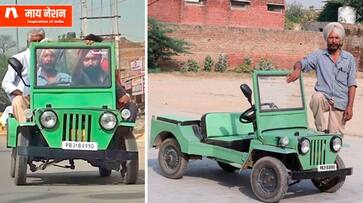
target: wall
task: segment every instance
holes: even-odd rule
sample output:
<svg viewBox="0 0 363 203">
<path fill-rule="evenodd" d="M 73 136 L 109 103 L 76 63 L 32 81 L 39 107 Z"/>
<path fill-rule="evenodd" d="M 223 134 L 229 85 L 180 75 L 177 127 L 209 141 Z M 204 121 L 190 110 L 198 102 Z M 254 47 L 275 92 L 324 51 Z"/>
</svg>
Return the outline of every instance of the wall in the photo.
<svg viewBox="0 0 363 203">
<path fill-rule="evenodd" d="M 230 0 L 206 0 L 199 4 L 191 3 L 187 3 L 183 0 L 160 0 L 155 3 L 152 3 L 156 0 L 149 0 L 149 7 L 148 5 L 149 16 L 163 22 L 171 22 L 184 24 L 203 25 L 221 25 L 235 27 L 264 28 L 276 29 L 283 30 L 284 26 L 284 10 L 281 12 L 273 12 L 267 10 L 267 3 L 284 4 L 284 0 L 260 0 L 252 1 L 248 8 L 243 8 L 231 7 Z"/>
<path fill-rule="evenodd" d="M 196 59 L 202 66 L 205 56 L 210 55 L 216 61 L 219 54 L 223 53 L 227 55 L 229 59 L 228 62 L 231 69 L 242 63 L 244 57 L 251 57 L 255 65 L 261 58 L 270 59 L 278 68 L 291 68 L 296 61 L 301 59 L 311 52 L 320 48 L 325 48 L 326 46 L 321 32 L 295 31 L 286 31 L 259 29 L 237 28 L 217 26 L 180 25 L 169 24 L 168 26 L 176 31 L 170 34 L 174 37 L 188 41 L 191 45 L 191 50 L 192 54 L 173 57 L 178 61 L 185 61 L 189 59 Z M 359 69 L 363 71 L 363 62 L 359 62 L 363 59 L 359 56 L 362 54 L 361 50 L 363 43 L 363 38 L 355 36 L 348 35 L 344 43 L 344 48 L 353 53 L 359 65 Z"/>
</svg>

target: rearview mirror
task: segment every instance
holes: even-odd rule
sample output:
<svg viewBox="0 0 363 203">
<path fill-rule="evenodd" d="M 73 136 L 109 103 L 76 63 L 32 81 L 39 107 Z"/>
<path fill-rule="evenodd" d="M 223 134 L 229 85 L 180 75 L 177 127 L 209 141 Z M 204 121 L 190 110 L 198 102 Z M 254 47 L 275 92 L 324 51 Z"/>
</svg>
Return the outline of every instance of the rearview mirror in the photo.
<svg viewBox="0 0 363 203">
<path fill-rule="evenodd" d="M 252 97 L 251 99 L 252 95 L 252 91 L 250 87 L 246 84 L 242 84 L 241 86 L 240 84 L 240 88 L 244 95 L 248 100 L 248 101 L 252 107 Z"/>
<path fill-rule="evenodd" d="M 29 87 L 29 83 L 28 85 L 24 80 L 22 76 L 23 65 L 21 64 L 19 60 L 14 57 L 12 57 L 8 59 L 8 64 L 14 69 L 17 74 L 17 76 L 21 79 L 25 86 Z"/>
<path fill-rule="evenodd" d="M 21 77 L 22 73 L 21 75 L 23 69 L 23 65 L 21 64 L 19 60 L 13 57 L 9 58 L 8 61 L 9 65 L 13 68 L 19 77 Z"/>
</svg>

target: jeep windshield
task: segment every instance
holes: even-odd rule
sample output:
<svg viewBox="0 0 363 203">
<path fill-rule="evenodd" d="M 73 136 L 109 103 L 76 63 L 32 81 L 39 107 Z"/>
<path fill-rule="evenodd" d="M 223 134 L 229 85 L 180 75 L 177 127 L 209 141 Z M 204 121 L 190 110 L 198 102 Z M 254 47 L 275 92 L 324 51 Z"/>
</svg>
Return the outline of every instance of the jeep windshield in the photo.
<svg viewBox="0 0 363 203">
<path fill-rule="evenodd" d="M 286 75 L 259 75 L 257 78 L 259 93 L 259 108 L 261 112 L 266 111 L 296 110 L 302 109 L 304 108 L 302 94 L 300 78 L 294 82 L 288 83 L 286 81 Z"/>
<path fill-rule="evenodd" d="M 35 62 L 36 66 L 35 71 L 35 86 L 38 88 L 98 88 L 112 87 L 111 86 L 110 50 L 106 48 L 38 48 L 36 51 L 36 57 Z"/>
</svg>

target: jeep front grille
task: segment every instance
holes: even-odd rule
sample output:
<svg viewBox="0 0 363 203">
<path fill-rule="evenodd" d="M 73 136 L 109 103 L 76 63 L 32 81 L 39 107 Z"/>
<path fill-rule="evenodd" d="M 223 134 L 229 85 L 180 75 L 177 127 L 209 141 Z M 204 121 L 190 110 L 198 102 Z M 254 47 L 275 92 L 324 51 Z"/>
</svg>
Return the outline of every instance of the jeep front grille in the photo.
<svg viewBox="0 0 363 203">
<path fill-rule="evenodd" d="M 318 165 L 325 164 L 326 159 L 326 140 L 316 140 L 312 139 L 311 141 L 310 139 L 310 165 L 313 166 Z"/>
<path fill-rule="evenodd" d="M 75 141 L 90 142 L 91 128 L 91 115 L 81 114 L 64 114 L 63 119 L 63 134 L 62 141 Z"/>
</svg>

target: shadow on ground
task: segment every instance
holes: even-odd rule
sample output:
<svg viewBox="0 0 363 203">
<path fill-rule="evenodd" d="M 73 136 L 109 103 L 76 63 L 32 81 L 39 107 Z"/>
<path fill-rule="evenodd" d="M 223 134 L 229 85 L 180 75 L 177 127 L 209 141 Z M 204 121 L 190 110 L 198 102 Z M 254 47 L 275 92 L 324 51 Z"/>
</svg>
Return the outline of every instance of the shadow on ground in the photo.
<svg viewBox="0 0 363 203">
<path fill-rule="evenodd" d="M 231 188 L 234 187 L 239 187 L 239 191 L 250 198 L 257 200 L 256 196 L 254 194 L 250 185 L 250 178 L 251 170 L 247 170 L 237 171 L 231 173 L 225 172 L 218 166 L 216 162 L 203 159 L 203 161 L 189 161 L 188 167 L 184 176 L 207 179 L 215 182 L 220 185 Z M 293 185 L 289 187 L 288 191 L 284 198 L 285 199 L 291 199 L 304 196 L 318 194 L 320 193 L 310 181 L 311 180 L 305 180 Z M 148 159 L 148 167 L 160 175 L 162 175 L 159 167 L 157 159 Z"/>
</svg>

